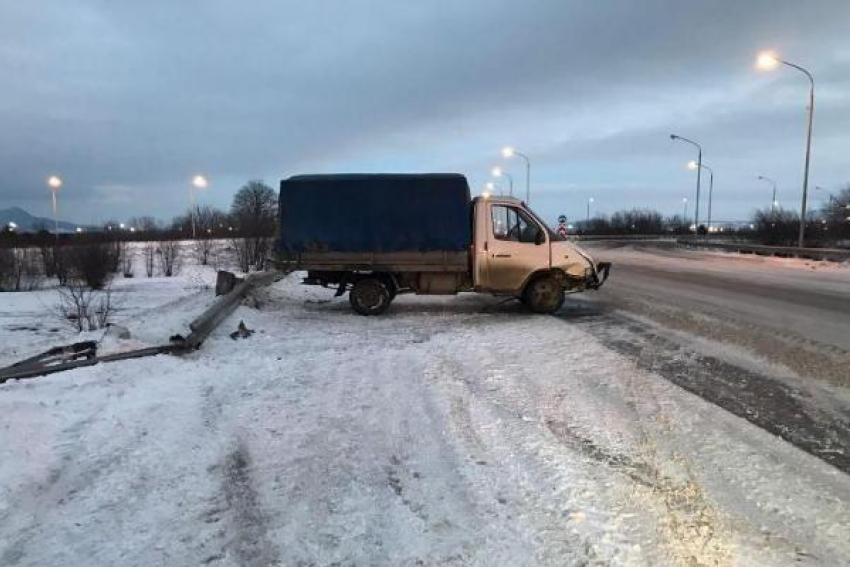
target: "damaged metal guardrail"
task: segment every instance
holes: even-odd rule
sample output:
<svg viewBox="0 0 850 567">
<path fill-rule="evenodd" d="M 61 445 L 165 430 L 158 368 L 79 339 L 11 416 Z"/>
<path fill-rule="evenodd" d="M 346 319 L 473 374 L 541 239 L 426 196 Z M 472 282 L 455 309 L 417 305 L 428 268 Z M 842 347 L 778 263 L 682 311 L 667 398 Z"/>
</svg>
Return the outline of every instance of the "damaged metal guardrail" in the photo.
<svg viewBox="0 0 850 567">
<path fill-rule="evenodd" d="M 0 368 L 0 384 L 12 380 L 32 378 L 71 369 L 95 365 L 101 363 L 165 354 L 173 354 L 178 355 L 197 350 L 203 342 L 222 321 L 235 309 L 239 302 L 252 289 L 269 285 L 285 276 L 284 272 L 263 272 L 249 275 L 246 279 L 239 279 L 228 273 L 230 277 L 223 278 L 230 282 L 224 286 L 231 288 L 189 325 L 191 332 L 186 338 L 174 336 L 169 344 L 97 356 L 97 341 L 86 341 L 52 348 L 45 352 L 25 359 L 5 368 Z M 216 291 L 222 291 L 220 275 Z"/>
</svg>

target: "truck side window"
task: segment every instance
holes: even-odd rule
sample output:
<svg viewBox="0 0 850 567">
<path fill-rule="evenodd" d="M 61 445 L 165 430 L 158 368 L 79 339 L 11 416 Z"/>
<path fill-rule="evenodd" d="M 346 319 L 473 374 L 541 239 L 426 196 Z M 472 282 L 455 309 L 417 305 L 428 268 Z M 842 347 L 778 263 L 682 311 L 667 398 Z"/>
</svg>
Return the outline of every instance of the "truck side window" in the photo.
<svg viewBox="0 0 850 567">
<path fill-rule="evenodd" d="M 537 224 L 524 213 L 516 208 L 502 205 L 495 205 L 491 207 L 491 212 L 493 227 L 493 235 L 496 239 L 501 240 L 529 243 L 535 243 L 540 229 Z"/>
</svg>

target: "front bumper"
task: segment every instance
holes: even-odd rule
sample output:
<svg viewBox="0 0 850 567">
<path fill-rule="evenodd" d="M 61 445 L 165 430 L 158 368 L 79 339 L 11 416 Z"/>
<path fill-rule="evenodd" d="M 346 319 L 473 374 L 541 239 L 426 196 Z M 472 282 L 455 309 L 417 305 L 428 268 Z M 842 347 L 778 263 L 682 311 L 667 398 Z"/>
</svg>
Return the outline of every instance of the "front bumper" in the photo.
<svg viewBox="0 0 850 567">
<path fill-rule="evenodd" d="M 587 286 L 588 289 L 599 289 L 608 278 L 610 273 L 611 262 L 599 262 L 593 266 L 593 270 L 588 279 Z"/>
</svg>

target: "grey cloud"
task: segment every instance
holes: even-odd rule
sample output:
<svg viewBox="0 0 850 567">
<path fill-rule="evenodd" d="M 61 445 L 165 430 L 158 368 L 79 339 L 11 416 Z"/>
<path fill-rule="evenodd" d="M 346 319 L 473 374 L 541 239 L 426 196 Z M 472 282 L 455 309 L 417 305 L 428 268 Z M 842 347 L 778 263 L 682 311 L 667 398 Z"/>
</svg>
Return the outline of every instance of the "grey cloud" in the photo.
<svg viewBox="0 0 850 567">
<path fill-rule="evenodd" d="M 752 58 L 761 46 L 780 47 L 814 68 L 825 87 L 847 85 L 835 53 L 849 50 L 842 25 L 850 15 L 850 5 L 840 1 L 807 3 L 761 1 L 743 2 L 606 1 L 598 2 L 209 2 L 209 1 L 5 3 L 0 10 L 0 73 L 10 81 L 0 113 L 0 198 L 45 213 L 43 177 L 58 170 L 68 179 L 68 213 L 88 216 L 94 203 L 105 217 L 121 215 L 127 208 L 103 187 L 145 192 L 137 212 L 169 217 L 186 204 L 181 184 L 198 170 L 231 184 L 210 192 L 210 199 L 225 205 L 239 180 L 264 176 L 268 180 L 297 171 L 372 168 L 395 169 L 449 166 L 469 174 L 475 184 L 483 180 L 491 151 L 507 140 L 535 147 L 540 188 L 561 183 L 560 164 L 568 164 L 573 184 L 659 187 L 653 198 L 668 202 L 680 179 L 660 172 L 659 164 L 681 160 L 667 142 L 654 137 L 677 125 L 707 139 L 720 159 L 785 162 L 786 148 L 799 146 L 791 109 L 775 98 L 798 87 L 794 76 L 777 75 L 757 94 L 773 101 L 762 108 L 758 99 L 742 99 L 739 106 L 716 108 L 700 117 L 671 114 L 669 123 L 654 116 L 630 116 L 629 127 L 608 136 L 594 130 L 594 116 L 603 123 L 609 108 L 623 105 L 636 95 L 651 100 L 635 112 L 646 112 L 653 96 L 686 100 L 701 90 L 732 91 L 753 80 Z M 845 101 L 838 99 L 817 126 L 819 152 L 832 156 L 831 147 L 845 143 Z M 559 109 L 559 119 L 586 121 L 586 135 L 569 142 L 551 130 L 550 118 L 534 109 Z M 840 179 L 839 164 L 817 165 L 825 177 Z M 758 139 L 777 140 L 775 158 Z"/>
</svg>

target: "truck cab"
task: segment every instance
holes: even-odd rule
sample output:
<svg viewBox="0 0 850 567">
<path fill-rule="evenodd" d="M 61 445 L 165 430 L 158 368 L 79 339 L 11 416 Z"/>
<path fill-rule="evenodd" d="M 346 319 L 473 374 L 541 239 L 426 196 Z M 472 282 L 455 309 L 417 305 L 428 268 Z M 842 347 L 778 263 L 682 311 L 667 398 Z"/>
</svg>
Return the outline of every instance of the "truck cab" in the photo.
<svg viewBox="0 0 850 567">
<path fill-rule="evenodd" d="M 560 308 L 565 293 L 598 288 L 607 277 L 610 264 L 595 264 L 588 254 L 553 231 L 522 202 L 514 197 L 484 195 L 473 200 L 474 230 L 473 275 L 474 273 L 474 291 L 516 296 L 535 311 L 550 312 Z"/>
</svg>

